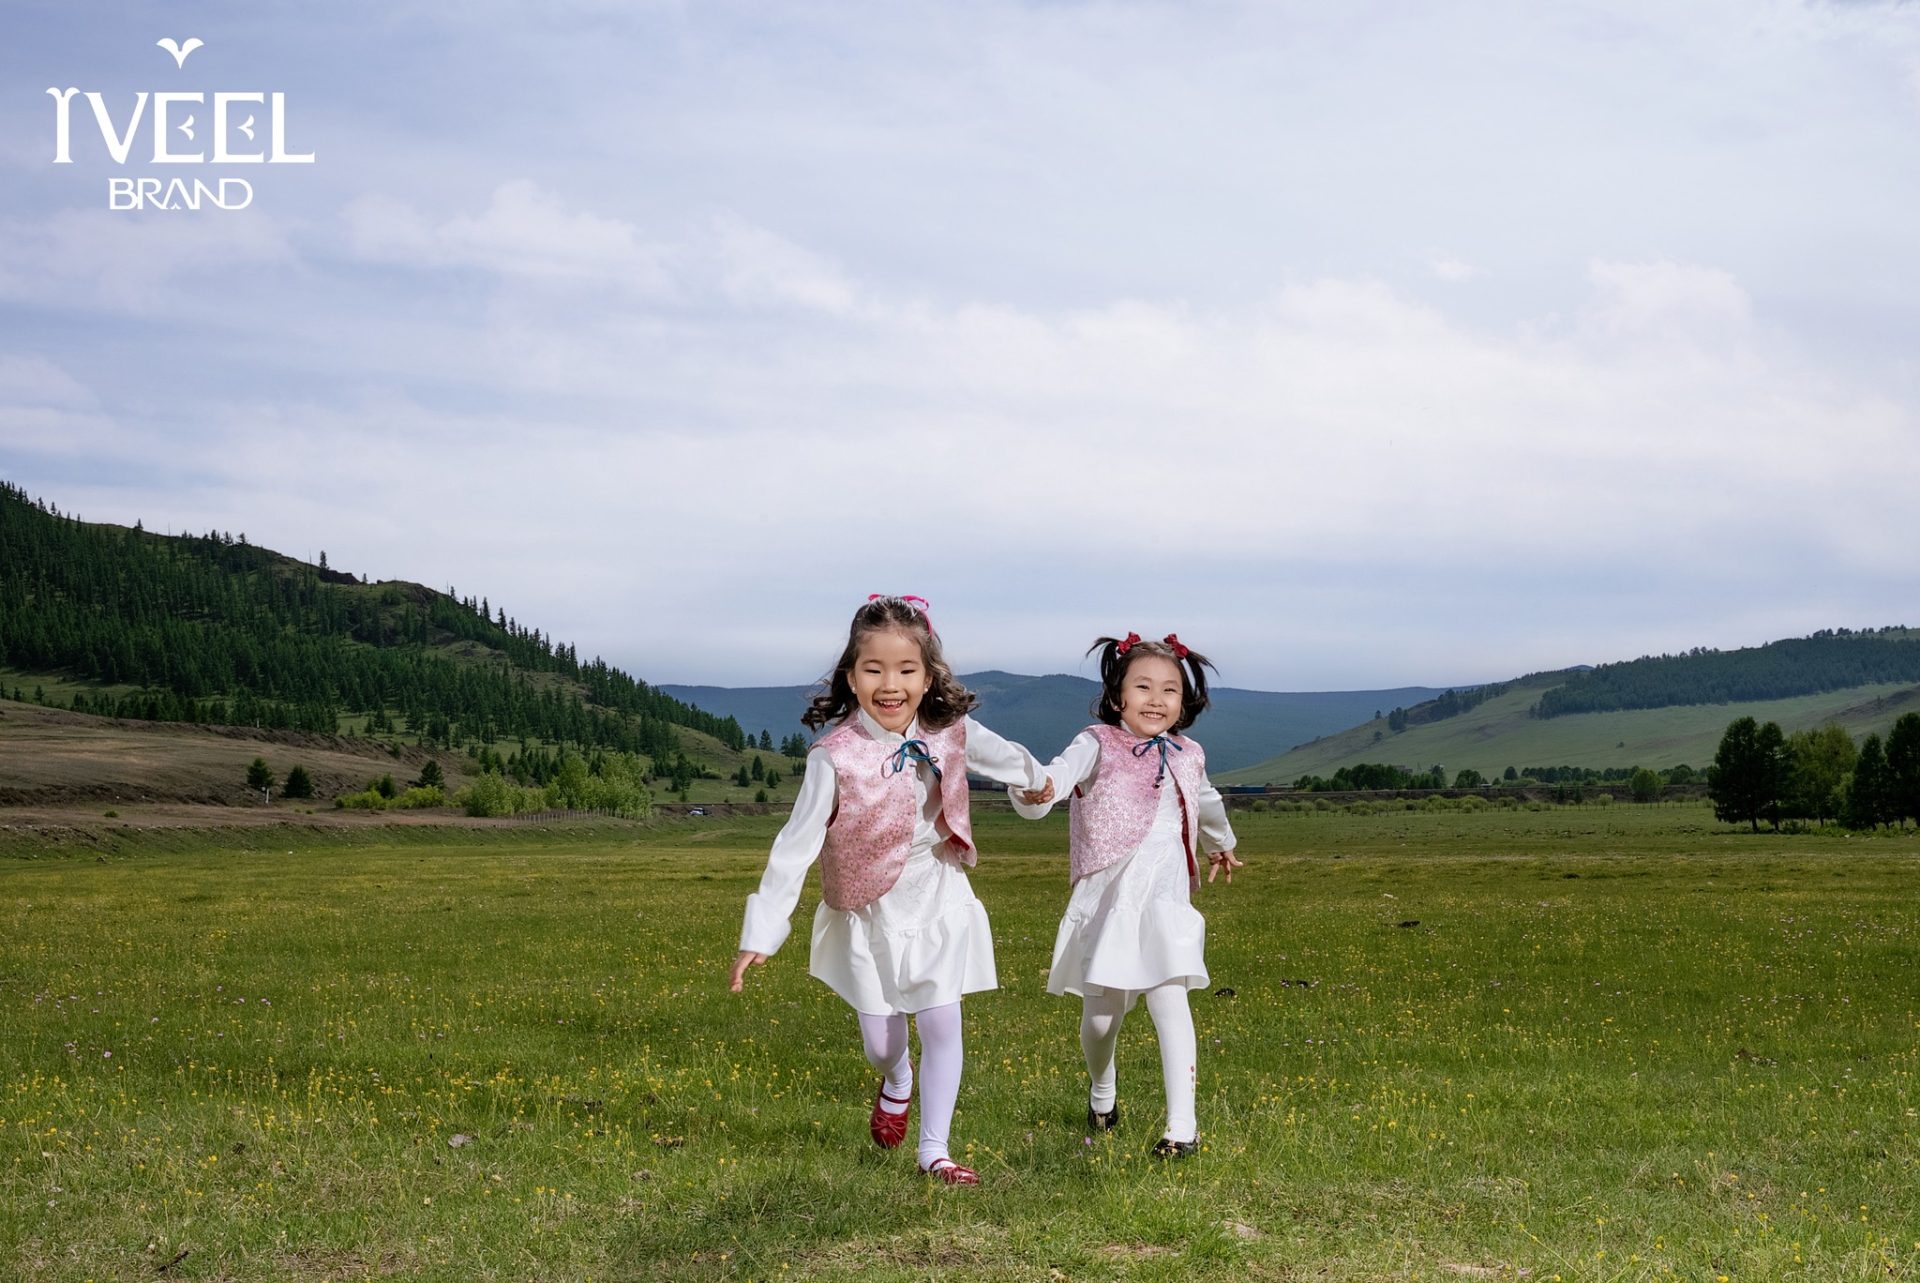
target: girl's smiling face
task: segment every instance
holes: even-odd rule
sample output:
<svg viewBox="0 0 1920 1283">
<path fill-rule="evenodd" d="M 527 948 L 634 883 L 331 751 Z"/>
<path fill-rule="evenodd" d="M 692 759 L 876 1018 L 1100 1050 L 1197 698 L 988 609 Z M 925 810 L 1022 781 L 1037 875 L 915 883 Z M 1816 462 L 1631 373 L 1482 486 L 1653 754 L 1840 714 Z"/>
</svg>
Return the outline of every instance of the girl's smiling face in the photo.
<svg viewBox="0 0 1920 1283">
<path fill-rule="evenodd" d="M 1123 724 L 1132 733 L 1143 738 L 1169 733 L 1178 721 L 1182 711 L 1184 686 L 1180 668 L 1174 660 L 1158 655 L 1149 654 L 1134 660 L 1128 667 L 1120 684 L 1120 713 Z"/>
<path fill-rule="evenodd" d="M 903 734 L 913 722 L 929 684 L 929 672 L 918 640 L 897 629 L 884 628 L 866 634 L 860 641 L 848 680 L 860 707 L 885 730 Z"/>
</svg>

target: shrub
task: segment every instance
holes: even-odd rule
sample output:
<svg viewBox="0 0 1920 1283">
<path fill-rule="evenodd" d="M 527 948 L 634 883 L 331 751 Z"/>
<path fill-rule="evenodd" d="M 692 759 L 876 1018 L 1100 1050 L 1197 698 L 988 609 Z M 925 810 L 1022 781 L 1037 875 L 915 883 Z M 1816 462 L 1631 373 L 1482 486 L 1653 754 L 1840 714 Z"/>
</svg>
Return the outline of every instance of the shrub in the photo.
<svg viewBox="0 0 1920 1283">
<path fill-rule="evenodd" d="M 518 785 L 495 773 L 487 772 L 454 795 L 453 802 L 464 808 L 467 815 L 477 817 L 496 817 L 545 809 L 547 805 L 547 791 Z"/>
</svg>

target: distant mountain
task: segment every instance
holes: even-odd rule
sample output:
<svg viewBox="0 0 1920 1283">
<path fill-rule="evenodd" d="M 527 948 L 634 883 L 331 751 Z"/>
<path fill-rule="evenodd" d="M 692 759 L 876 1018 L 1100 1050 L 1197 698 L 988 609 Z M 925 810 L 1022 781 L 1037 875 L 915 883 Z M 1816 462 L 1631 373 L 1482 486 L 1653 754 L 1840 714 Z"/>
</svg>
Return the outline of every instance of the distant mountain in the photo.
<svg viewBox="0 0 1920 1283">
<path fill-rule="evenodd" d="M 1442 689 L 1417 687 L 1369 691 L 1286 693 L 1215 687 L 1211 708 L 1194 729 L 1194 736 L 1205 745 L 1212 770 L 1228 770 L 1249 765 L 1373 717 L 1376 712 L 1421 703 L 1442 695 Z M 1052 757 L 1092 719 L 1090 709 L 1099 689 L 1093 680 L 1069 675 L 1030 676 L 991 670 L 961 675 L 961 681 L 980 697 L 979 719 L 997 732 L 1022 743 L 1044 759 Z M 751 736 L 765 728 L 776 743 L 802 727 L 799 719 L 815 689 L 811 686 L 729 688 L 713 686 L 659 685 L 657 691 L 718 717 L 732 717 Z"/>
</svg>

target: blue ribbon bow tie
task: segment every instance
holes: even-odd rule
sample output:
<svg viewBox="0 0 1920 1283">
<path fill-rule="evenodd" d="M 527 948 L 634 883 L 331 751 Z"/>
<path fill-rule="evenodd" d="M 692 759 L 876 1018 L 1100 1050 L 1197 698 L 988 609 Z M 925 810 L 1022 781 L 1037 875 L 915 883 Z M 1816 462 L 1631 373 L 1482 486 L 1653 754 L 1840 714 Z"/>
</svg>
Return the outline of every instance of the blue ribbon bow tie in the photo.
<svg viewBox="0 0 1920 1283">
<path fill-rule="evenodd" d="M 883 776 L 892 776 L 908 769 L 911 763 L 924 763 L 931 768 L 937 782 L 941 777 L 941 771 L 937 763 L 937 757 L 928 753 L 928 747 L 924 741 L 916 738 L 903 740 L 883 764 Z"/>
<path fill-rule="evenodd" d="M 1176 751 L 1184 751 L 1184 746 L 1173 742 L 1164 735 L 1156 735 L 1151 738 L 1143 741 L 1133 747 L 1131 751 L 1137 757 L 1141 757 L 1157 746 L 1159 750 L 1159 763 L 1153 788 L 1159 788 L 1167 770 L 1167 754 L 1169 747 Z"/>
</svg>

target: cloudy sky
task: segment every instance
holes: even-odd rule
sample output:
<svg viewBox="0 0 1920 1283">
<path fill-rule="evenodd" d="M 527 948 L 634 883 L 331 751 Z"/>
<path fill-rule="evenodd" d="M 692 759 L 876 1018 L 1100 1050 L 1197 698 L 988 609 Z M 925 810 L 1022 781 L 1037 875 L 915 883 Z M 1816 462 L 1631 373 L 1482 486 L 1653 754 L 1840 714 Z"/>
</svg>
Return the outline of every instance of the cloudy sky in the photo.
<svg viewBox="0 0 1920 1283">
<path fill-rule="evenodd" d="M 1920 5 L 1738 0 L 1419 4 L 1247 0 L 431 3 L 89 3 L 11 3 L 0 82 L 0 475 L 90 520 L 227 532 L 371 576 L 454 586 L 652 681 L 743 685 L 808 681 L 833 658 L 852 608 L 874 590 L 928 596 L 958 667 L 1070 672 L 1097 633 L 1175 631 L 1216 658 L 1229 685 L 1298 690 L 1467 682 L 1704 645 L 1731 647 L 1831 627 L 1920 622 L 1912 501 L 1920 454 Z M 254 190 L 245 210 L 110 209 L 112 181 L 243 178 Z M 138 94 L 203 93 L 168 107 L 166 153 L 212 156 L 214 92 L 261 93 L 229 110 L 225 151 L 268 152 L 276 92 L 284 149 L 313 163 L 155 163 L 156 99 Z M 70 87 L 70 164 L 55 164 L 57 98 Z M 130 145 L 115 161 L 87 92 Z M 180 66 L 158 39 L 203 41 Z"/>
</svg>

